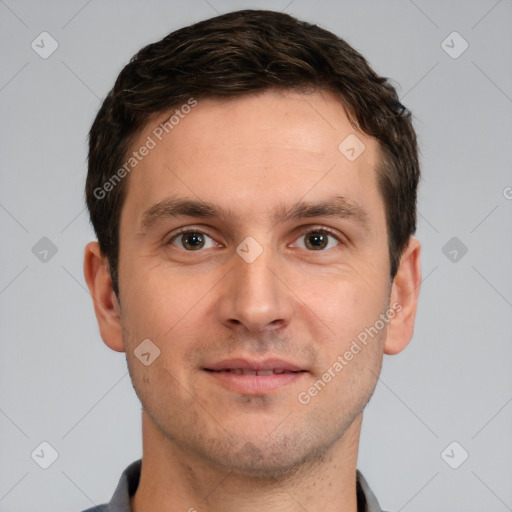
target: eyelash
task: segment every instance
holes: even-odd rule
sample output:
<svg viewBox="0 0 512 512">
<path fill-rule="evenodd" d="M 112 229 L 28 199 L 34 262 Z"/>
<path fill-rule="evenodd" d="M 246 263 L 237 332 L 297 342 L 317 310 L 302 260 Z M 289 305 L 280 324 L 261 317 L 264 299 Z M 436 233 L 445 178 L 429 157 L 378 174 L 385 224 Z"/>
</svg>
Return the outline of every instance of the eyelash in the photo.
<svg viewBox="0 0 512 512">
<path fill-rule="evenodd" d="M 322 226 L 314 229 L 309 229 L 301 234 L 298 238 L 303 237 L 309 234 L 313 233 L 317 233 L 326 234 L 331 236 L 336 239 L 339 245 L 344 245 L 344 243 L 340 236 L 338 236 L 336 232 L 328 228 Z M 181 235 L 186 234 L 200 233 L 209 237 L 213 239 L 211 236 L 204 232 L 199 229 L 195 229 L 187 227 L 178 230 L 165 244 L 167 246 L 171 246 L 176 239 Z M 200 250 L 196 251 L 185 251 L 188 252 L 200 252 Z M 326 250 L 320 250 L 318 252 L 323 252 Z M 308 251 L 311 252 L 315 252 L 317 251 Z"/>
</svg>

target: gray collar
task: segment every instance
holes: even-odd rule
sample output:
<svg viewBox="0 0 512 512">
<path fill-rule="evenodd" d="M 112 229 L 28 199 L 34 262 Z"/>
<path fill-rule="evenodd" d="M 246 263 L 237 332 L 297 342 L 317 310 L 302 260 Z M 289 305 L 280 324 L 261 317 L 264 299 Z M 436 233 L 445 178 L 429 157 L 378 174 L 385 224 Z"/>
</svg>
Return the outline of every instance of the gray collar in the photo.
<svg viewBox="0 0 512 512">
<path fill-rule="evenodd" d="M 96 508 L 84 512 L 131 512 L 130 503 L 130 498 L 136 491 L 139 481 L 141 469 L 141 458 L 128 466 L 122 474 L 116 489 L 109 504 Z M 383 512 L 376 498 L 362 474 L 357 469 L 356 473 L 358 512 Z"/>
</svg>

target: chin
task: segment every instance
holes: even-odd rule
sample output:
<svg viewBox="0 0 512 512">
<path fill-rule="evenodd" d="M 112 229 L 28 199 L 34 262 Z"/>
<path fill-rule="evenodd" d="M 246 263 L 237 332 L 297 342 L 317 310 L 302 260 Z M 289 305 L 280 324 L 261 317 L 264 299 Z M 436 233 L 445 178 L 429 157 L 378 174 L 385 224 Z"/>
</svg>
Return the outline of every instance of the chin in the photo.
<svg viewBox="0 0 512 512">
<path fill-rule="evenodd" d="M 244 477 L 268 481 L 280 481 L 290 478 L 306 465 L 310 465 L 323 458 L 324 450 L 307 449 L 305 445 L 298 446 L 294 443 L 286 440 L 281 440 L 280 444 L 264 442 L 262 447 L 248 441 L 237 451 L 224 452 L 222 455 L 210 452 L 207 457 L 211 464 L 222 470 Z"/>
</svg>

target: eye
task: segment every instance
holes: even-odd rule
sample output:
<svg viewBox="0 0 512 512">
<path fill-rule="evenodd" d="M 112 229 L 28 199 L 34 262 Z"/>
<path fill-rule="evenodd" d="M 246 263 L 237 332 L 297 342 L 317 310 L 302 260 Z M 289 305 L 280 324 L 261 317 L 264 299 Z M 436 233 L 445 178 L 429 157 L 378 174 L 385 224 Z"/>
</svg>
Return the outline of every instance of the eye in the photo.
<svg viewBox="0 0 512 512">
<path fill-rule="evenodd" d="M 214 247 L 214 242 L 212 238 L 201 231 L 188 229 L 182 231 L 170 238 L 166 245 L 172 245 L 188 251 L 197 251 L 201 249 Z"/>
<path fill-rule="evenodd" d="M 298 244 L 299 248 L 307 249 L 315 251 L 321 251 L 327 249 L 333 248 L 340 244 L 339 238 L 333 233 L 331 231 L 324 228 L 317 229 L 311 230 L 300 236 L 297 240 L 303 239 L 306 241 Z M 332 244 L 330 239 L 334 240 L 334 245 Z"/>
<path fill-rule="evenodd" d="M 191 252 L 196 252 L 202 249 L 206 249 L 215 247 L 216 243 L 210 236 L 199 230 L 194 229 L 184 229 L 173 235 L 166 244 Z M 341 243 L 337 235 L 325 228 L 317 228 L 319 229 L 310 230 L 300 236 L 296 241 L 299 248 L 315 251 L 322 251 L 336 247 Z"/>
</svg>

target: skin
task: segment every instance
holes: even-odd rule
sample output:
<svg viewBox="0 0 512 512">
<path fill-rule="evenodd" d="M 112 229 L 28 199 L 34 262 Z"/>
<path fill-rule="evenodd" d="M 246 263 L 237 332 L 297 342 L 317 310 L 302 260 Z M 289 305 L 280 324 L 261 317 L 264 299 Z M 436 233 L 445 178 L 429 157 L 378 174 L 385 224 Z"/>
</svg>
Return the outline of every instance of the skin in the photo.
<svg viewBox="0 0 512 512">
<path fill-rule="evenodd" d="M 375 170 L 380 158 L 378 142 L 352 127 L 339 100 L 326 91 L 303 95 L 288 91 L 266 91 L 260 94 L 225 100 L 203 99 L 133 170 L 127 179 L 128 190 L 120 222 L 119 302 L 113 292 L 107 262 L 95 241 L 85 248 L 84 274 L 92 296 L 102 339 L 113 351 L 125 351 L 131 378 L 143 406 L 143 459 L 140 483 L 131 503 L 134 512 L 190 510 L 207 511 L 356 511 L 356 465 L 363 410 L 375 388 L 384 354 L 396 354 L 406 347 L 412 336 L 421 277 L 419 240 L 411 237 L 394 280 L 390 281 L 384 203 L 378 191 Z M 230 357 L 257 358 L 278 357 L 306 369 L 292 382 L 267 393 L 244 393 L 225 387 L 204 367 Z M 275 222 L 270 215 L 299 201 L 320 202 L 338 194 L 360 205 L 368 215 L 367 231 L 352 218 L 316 217 Z M 226 219 L 192 217 L 162 218 L 145 231 L 141 226 L 144 211 L 168 197 L 207 201 L 230 210 Z M 298 394 L 308 390 L 350 347 L 353 340 L 397 302 L 402 308 L 307 405 L 299 402 Z M 349 134 L 355 134 L 367 147 L 355 161 L 349 161 L 337 148 Z M 143 339 L 150 339 L 160 349 L 160 356 L 146 367 L 133 353 Z M 251 263 L 246 262 L 235 250 L 250 235 L 264 251 Z M 182 226 L 203 234 L 204 246 L 191 251 L 189 238 L 173 237 Z M 327 247 L 311 249 L 311 233 L 321 227 L 332 229 Z M 167 114 L 153 117 L 132 145 L 138 149 Z"/>
</svg>

